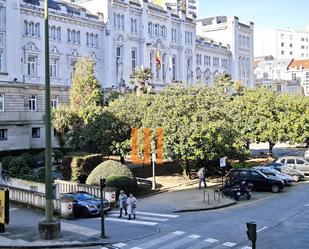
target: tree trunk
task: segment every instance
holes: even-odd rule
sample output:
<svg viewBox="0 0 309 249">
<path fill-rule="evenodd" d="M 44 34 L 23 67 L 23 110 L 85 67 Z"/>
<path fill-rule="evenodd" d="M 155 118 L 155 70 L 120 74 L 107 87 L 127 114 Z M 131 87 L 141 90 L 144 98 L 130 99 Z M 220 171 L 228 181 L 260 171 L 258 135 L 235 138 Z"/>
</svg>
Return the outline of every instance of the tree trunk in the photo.
<svg viewBox="0 0 309 249">
<path fill-rule="evenodd" d="M 125 164 L 125 159 L 123 155 L 120 155 L 120 160 L 121 164 Z"/>
<path fill-rule="evenodd" d="M 275 143 L 272 143 L 270 140 L 269 143 L 269 155 L 272 156 L 273 156 L 273 148 L 275 145 Z"/>
<path fill-rule="evenodd" d="M 245 141 L 245 146 L 246 150 L 249 150 L 250 148 L 250 141 L 248 140 Z"/>
</svg>

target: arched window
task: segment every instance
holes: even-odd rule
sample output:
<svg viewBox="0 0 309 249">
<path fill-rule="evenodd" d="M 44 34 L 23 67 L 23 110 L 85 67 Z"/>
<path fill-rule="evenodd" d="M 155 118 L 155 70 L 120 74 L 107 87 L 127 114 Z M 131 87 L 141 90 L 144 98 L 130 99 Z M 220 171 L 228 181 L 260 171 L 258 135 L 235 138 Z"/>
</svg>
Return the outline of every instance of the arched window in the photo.
<svg viewBox="0 0 309 249">
<path fill-rule="evenodd" d="M 204 73 L 205 84 L 208 86 L 210 86 L 211 80 L 211 73 L 209 69 L 206 69 L 206 71 Z"/>
</svg>

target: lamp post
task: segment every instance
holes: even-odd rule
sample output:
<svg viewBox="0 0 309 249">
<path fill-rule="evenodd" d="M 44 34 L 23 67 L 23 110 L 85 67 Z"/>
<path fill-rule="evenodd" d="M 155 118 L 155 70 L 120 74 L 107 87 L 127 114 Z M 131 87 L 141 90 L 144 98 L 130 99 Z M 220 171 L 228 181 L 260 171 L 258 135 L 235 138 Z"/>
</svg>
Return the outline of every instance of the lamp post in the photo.
<svg viewBox="0 0 309 249">
<path fill-rule="evenodd" d="M 51 156 L 52 152 L 51 143 L 51 119 L 50 86 L 50 76 L 49 53 L 49 34 L 48 11 L 48 4 L 49 0 L 45 0 L 44 23 L 45 52 L 45 221 L 40 222 L 38 226 L 39 235 L 40 239 L 51 240 L 59 238 L 61 235 L 60 221 L 53 221 L 53 195 L 51 173 Z"/>
<path fill-rule="evenodd" d="M 152 161 L 151 159 L 152 163 L 152 171 L 153 175 L 152 186 L 152 190 L 155 190 L 156 188 L 155 173 L 155 163 L 156 159 L 155 144 L 154 140 L 152 140 L 151 144 L 152 158 L 151 156 Z"/>
</svg>

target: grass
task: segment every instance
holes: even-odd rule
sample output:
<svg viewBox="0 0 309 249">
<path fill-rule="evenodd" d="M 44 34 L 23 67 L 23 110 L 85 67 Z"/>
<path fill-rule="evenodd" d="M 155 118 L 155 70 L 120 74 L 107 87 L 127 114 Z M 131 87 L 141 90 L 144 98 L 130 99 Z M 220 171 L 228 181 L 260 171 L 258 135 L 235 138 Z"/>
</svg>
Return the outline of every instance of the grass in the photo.
<svg viewBox="0 0 309 249">
<path fill-rule="evenodd" d="M 140 197 L 150 194 L 158 192 L 160 190 L 152 190 L 150 186 L 144 186 L 140 185 L 137 188 L 136 192 L 135 190 L 135 197 Z"/>
</svg>

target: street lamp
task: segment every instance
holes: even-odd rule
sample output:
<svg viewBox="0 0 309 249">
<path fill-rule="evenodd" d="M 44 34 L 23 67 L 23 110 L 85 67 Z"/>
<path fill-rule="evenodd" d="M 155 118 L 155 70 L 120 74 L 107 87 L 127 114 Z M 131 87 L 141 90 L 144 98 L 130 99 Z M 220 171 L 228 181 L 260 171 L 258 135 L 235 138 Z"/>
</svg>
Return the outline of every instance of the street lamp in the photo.
<svg viewBox="0 0 309 249">
<path fill-rule="evenodd" d="M 59 220 L 53 220 L 53 195 L 51 173 L 51 156 L 52 152 L 51 143 L 51 122 L 50 83 L 50 75 L 49 52 L 49 35 L 48 12 L 48 4 L 49 0 L 45 0 L 44 22 L 45 54 L 45 220 L 38 224 L 39 239 L 49 240 L 58 239 L 61 235 L 61 228 Z"/>
</svg>

